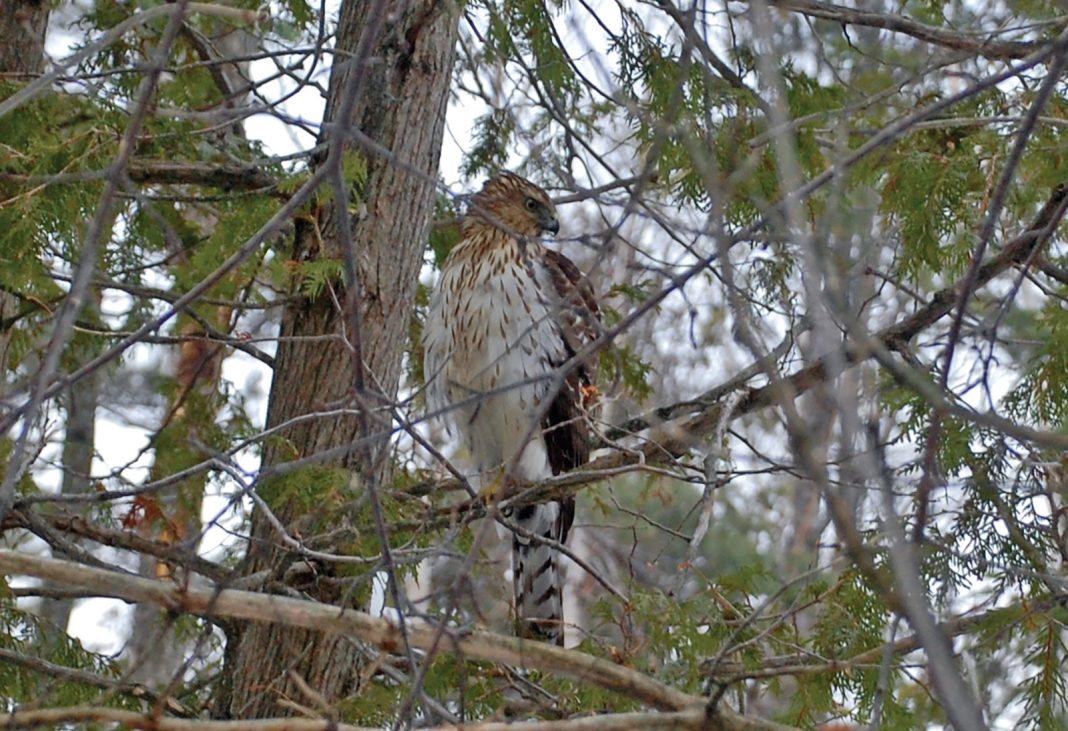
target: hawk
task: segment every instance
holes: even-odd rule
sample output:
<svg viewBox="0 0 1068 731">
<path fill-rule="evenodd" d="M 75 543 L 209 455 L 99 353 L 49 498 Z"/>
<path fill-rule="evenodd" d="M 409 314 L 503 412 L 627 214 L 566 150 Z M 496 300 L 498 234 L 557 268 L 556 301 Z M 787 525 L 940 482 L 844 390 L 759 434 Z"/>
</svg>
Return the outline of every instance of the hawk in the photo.
<svg viewBox="0 0 1068 731">
<path fill-rule="evenodd" d="M 591 287 L 573 261 L 541 244 L 542 233 L 560 231 L 555 206 L 542 189 L 522 177 L 506 172 L 490 179 L 471 199 L 461 225 L 462 237 L 445 262 L 429 308 L 424 331 L 424 366 L 429 406 L 434 410 L 447 409 L 472 458 L 480 484 L 492 487 L 513 482 L 535 482 L 579 466 L 589 459 L 587 403 L 594 395 L 592 364 L 579 362 L 560 380 L 560 367 L 599 335 L 599 310 Z M 517 631 L 520 636 L 564 645 L 562 591 L 557 549 L 525 535 L 512 533 L 512 565 Z M 519 507 L 508 517 L 529 535 L 564 543 L 574 517 L 574 497 Z M 531 421 L 543 413 L 540 425 Z"/>
</svg>

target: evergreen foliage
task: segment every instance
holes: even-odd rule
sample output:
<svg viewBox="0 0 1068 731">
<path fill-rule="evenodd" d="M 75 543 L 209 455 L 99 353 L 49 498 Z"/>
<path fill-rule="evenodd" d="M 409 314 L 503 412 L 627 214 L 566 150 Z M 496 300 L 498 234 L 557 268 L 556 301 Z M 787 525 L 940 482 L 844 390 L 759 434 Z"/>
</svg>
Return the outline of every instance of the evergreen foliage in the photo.
<svg viewBox="0 0 1068 731">
<path fill-rule="evenodd" d="M 308 421 L 352 418 L 366 408 L 393 469 L 384 485 L 370 491 L 336 455 L 306 454 L 291 426 L 264 431 L 268 388 L 247 373 L 268 373 L 287 322 L 314 315 L 308 302 L 335 301 L 340 329 L 322 337 L 352 343 L 346 260 L 328 245 L 295 253 L 294 243 L 329 231 L 328 205 L 343 190 L 353 226 L 390 212 L 366 208 L 369 159 L 390 153 L 350 140 L 340 173 L 236 265 L 231 260 L 328 158 L 309 141 L 335 56 L 337 16 L 305 0 L 201 4 L 186 16 L 145 110 L 138 95 L 170 15 L 138 20 L 167 2 L 96 0 L 69 29 L 53 28 L 80 60 L 0 119 L 0 458 L 15 504 L 0 520 L 5 548 L 134 571 L 146 556 L 163 582 L 200 581 L 405 615 L 407 622 L 444 622 L 438 654 L 367 645 L 369 665 L 350 697 L 324 700 L 334 718 L 365 726 L 621 714 L 645 709 L 639 697 L 532 667 L 523 671 L 458 652 L 457 638 L 475 627 L 510 633 L 505 564 L 482 505 L 455 478 L 466 457 L 438 422 L 423 420 L 421 341 L 432 282 L 458 238 L 465 193 L 497 169 L 516 169 L 562 199 L 559 247 L 578 262 L 599 294 L 607 342 L 599 354 L 602 406 L 592 475 L 535 487 L 579 495 L 569 575 L 579 649 L 736 712 L 805 729 L 837 722 L 887 729 L 960 727 L 967 707 L 994 728 L 1063 729 L 1068 723 L 1065 596 L 1068 592 L 1068 255 L 1059 213 L 1037 222 L 1022 256 L 992 271 L 1068 178 L 1068 86 L 1047 76 L 1066 52 L 1064 8 L 1053 2 L 1020 2 L 983 12 L 967 1 L 872 3 L 863 13 L 827 3 L 626 4 L 485 0 L 463 2 L 450 112 L 458 167 L 442 171 L 414 303 L 383 302 L 367 291 L 360 306 L 411 316 L 399 398 L 354 394 L 309 405 Z M 23 578 L 0 581 L 0 649 L 24 661 L 0 661 L 0 711 L 85 705 L 147 711 L 157 707 L 128 676 L 128 657 L 96 654 L 43 618 L 48 605 Z M 73 415 L 60 394 L 81 387 L 71 376 L 106 353 L 97 420 L 122 437 L 97 437 L 88 495 L 56 496 Z M 237 637 L 240 619 L 182 619 L 180 638 L 192 650 L 164 693 L 198 717 L 221 692 L 219 636 Z M 249 514 L 266 506 L 301 519 L 272 534 L 289 564 L 242 584 L 240 558 L 257 547 Z M 967 697 L 950 696 L 919 615 L 934 617 Z M 268 117 L 303 147 L 286 155 L 251 131 L 256 115 Z M 59 324 L 83 265 L 93 270 L 69 335 Z M 94 257 L 88 233 L 110 185 L 118 191 Z M 115 170 L 130 123 L 145 113 L 128 164 Z M 0 101 L 12 99 L 33 80 L 1 74 Z M 53 337 L 62 337 L 58 371 L 41 383 Z M 259 458 L 266 449 L 295 464 L 260 474 Z M 214 283 L 177 313 L 175 303 L 213 277 Z M 108 350 L 152 322 L 130 349 Z M 226 45 L 240 32 L 253 40 L 241 51 Z M 103 44 L 101 35 L 125 22 L 129 30 Z M 285 699 L 327 716 L 314 699 Z M 892 328 L 922 319 L 904 338 Z M 922 588 L 910 609 L 908 579 Z"/>
</svg>

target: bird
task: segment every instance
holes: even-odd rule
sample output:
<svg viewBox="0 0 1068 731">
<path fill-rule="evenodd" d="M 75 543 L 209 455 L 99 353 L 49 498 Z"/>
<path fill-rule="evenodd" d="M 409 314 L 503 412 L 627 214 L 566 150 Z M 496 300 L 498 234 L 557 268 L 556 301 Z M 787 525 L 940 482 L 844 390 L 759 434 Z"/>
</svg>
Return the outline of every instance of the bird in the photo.
<svg viewBox="0 0 1068 731">
<path fill-rule="evenodd" d="M 488 501 L 503 487 L 540 481 L 582 465 L 588 460 L 591 416 L 596 407 L 595 364 L 584 350 L 601 332 L 599 307 L 591 284 L 573 261 L 543 244 L 544 233 L 559 233 L 559 216 L 545 190 L 515 173 L 503 172 L 492 177 L 470 199 L 460 225 L 461 237 L 446 259 L 426 314 L 423 339 L 427 403 L 432 412 L 446 412 L 472 459 L 476 479 Z M 512 531 L 512 578 L 517 636 L 564 646 L 564 628 L 560 557 L 556 544 L 563 545 L 574 520 L 575 500 L 571 497 L 521 506 L 503 515 L 522 531 Z M 552 541 L 551 546 L 531 536 Z"/>
</svg>

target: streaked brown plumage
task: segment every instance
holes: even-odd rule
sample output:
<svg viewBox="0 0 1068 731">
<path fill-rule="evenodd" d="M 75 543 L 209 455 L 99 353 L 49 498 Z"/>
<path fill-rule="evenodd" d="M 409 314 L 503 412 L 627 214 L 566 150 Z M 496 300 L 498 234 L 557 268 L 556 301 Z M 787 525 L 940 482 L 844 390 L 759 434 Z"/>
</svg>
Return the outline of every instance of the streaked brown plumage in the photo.
<svg viewBox="0 0 1068 731">
<path fill-rule="evenodd" d="M 544 231 L 559 231 L 555 208 L 543 190 L 515 174 L 504 173 L 489 180 L 472 199 L 461 227 L 463 237 L 446 261 L 428 312 L 424 338 L 428 399 L 433 409 L 452 407 L 450 415 L 474 461 L 478 479 L 482 484 L 502 479 L 502 470 L 509 469 L 508 478 L 520 482 L 535 482 L 586 463 L 588 456 L 587 394 L 592 391 L 592 366 L 583 362 L 569 372 L 558 389 L 553 390 L 558 369 L 598 335 L 599 310 L 591 288 L 572 261 L 542 245 L 539 238 Z M 557 550 L 516 533 L 513 537 L 513 577 L 518 634 L 563 644 L 562 598 Z M 509 517 L 530 534 L 561 542 L 565 541 L 574 516 L 574 499 L 521 507 Z M 545 399 L 551 399 L 541 425 L 530 424 Z"/>
</svg>

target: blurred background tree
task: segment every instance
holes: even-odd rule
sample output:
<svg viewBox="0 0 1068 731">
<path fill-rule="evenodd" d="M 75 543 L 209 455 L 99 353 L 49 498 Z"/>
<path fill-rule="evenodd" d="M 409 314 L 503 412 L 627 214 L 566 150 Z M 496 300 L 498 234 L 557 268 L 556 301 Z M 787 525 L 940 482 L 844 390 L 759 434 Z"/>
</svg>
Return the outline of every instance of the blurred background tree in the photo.
<svg viewBox="0 0 1068 731">
<path fill-rule="evenodd" d="M 598 715 L 617 727 L 652 728 L 618 713 L 708 705 L 726 728 L 1063 728 L 1068 721 L 1063 666 L 1068 523 L 1065 502 L 1068 250 L 1059 231 L 1066 204 L 1066 15 L 1061 3 L 877 2 L 848 7 L 814 0 L 620 3 L 506 0 L 306 3 L 16 0 L 0 8 L 0 449 L 3 547 L 38 561 L 15 571 L 0 552 L 0 693 L 20 724 L 120 720 L 120 711 L 233 720 L 305 715 L 376 727 Z M 467 463 L 439 419 L 425 419 L 419 347 L 423 311 L 470 191 L 504 167 L 544 185 L 562 212 L 557 246 L 578 262 L 602 298 L 606 323 L 597 449 L 588 467 L 533 489 L 576 492 L 580 506 L 567 561 L 567 644 L 663 683 L 660 703 L 576 671 L 584 655 L 553 664 L 534 651 L 520 663 L 456 649 L 469 629 L 510 632 L 506 554 L 457 480 Z M 106 584 L 91 568 L 148 577 L 164 586 L 307 599 L 392 618 L 399 633 L 388 641 L 150 603 Z M 57 579 L 48 556 L 81 564 L 85 580 Z M 432 652 L 418 638 L 426 622 L 444 628 Z M 698 728 L 702 713 L 662 719 Z"/>
</svg>

